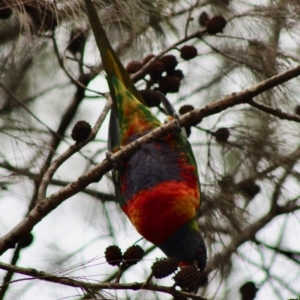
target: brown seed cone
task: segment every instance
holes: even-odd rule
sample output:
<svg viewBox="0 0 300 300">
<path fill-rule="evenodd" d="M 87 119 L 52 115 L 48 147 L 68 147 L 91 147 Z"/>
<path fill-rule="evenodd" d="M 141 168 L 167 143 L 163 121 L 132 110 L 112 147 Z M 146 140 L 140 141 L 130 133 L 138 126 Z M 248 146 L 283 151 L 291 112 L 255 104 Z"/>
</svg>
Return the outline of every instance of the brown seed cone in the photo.
<svg viewBox="0 0 300 300">
<path fill-rule="evenodd" d="M 162 62 L 164 66 L 164 70 L 168 72 L 170 72 L 174 70 L 178 63 L 177 58 L 173 55 L 166 55 L 160 58 L 160 62 Z"/>
<path fill-rule="evenodd" d="M 254 179 L 250 178 L 243 181 L 238 184 L 238 187 L 245 196 L 251 199 L 253 199 L 260 191 L 260 186 L 256 184 Z"/>
<path fill-rule="evenodd" d="M 132 265 L 137 263 L 138 262 L 142 259 L 144 255 L 144 251 L 141 247 L 137 245 L 132 245 L 134 246 L 129 247 L 125 252 L 123 256 L 124 261 L 128 264 Z"/>
<path fill-rule="evenodd" d="M 168 75 L 178 77 L 179 79 L 183 79 L 184 77 L 184 75 L 182 71 L 183 70 L 177 69 L 169 72 L 167 72 Z"/>
<path fill-rule="evenodd" d="M 205 11 L 201 13 L 198 19 L 199 25 L 201 26 L 205 26 L 207 21 L 211 18 L 209 16 Z"/>
<path fill-rule="evenodd" d="M 166 258 L 156 261 L 152 266 L 152 272 L 154 277 L 158 279 L 160 279 L 166 277 L 170 275 L 176 271 L 178 267 L 178 261 L 177 259 L 172 257 L 173 258 Z"/>
<path fill-rule="evenodd" d="M 149 54 L 143 59 L 142 64 L 145 65 L 156 55 L 150 54 Z"/>
<path fill-rule="evenodd" d="M 115 245 L 110 245 L 112 246 L 108 246 L 105 251 L 105 256 L 106 260 L 110 265 L 114 266 L 119 265 L 122 261 L 122 253 L 119 247 Z"/>
<path fill-rule="evenodd" d="M 174 276 L 174 280 L 177 286 L 178 286 L 184 290 L 186 290 L 190 291 L 194 289 L 199 279 L 200 275 L 201 274 L 199 270 L 195 265 L 190 265 L 192 266 L 187 266 L 183 268 Z"/>
<path fill-rule="evenodd" d="M 241 292 L 242 300 L 254 300 L 258 289 L 255 284 L 254 282 L 250 281 L 245 283 L 240 287 L 239 291 Z"/>
<path fill-rule="evenodd" d="M 34 237 L 32 233 L 26 233 L 28 234 L 24 234 L 21 238 L 18 243 L 19 247 L 24 248 L 25 248 L 31 245 L 34 239 Z"/>
<path fill-rule="evenodd" d="M 191 111 L 195 109 L 194 108 L 192 105 L 184 105 L 182 106 L 181 106 L 179 110 L 179 114 L 182 115 Z M 186 126 L 184 127 L 186 132 L 187 137 L 189 137 L 191 134 L 191 126 Z"/>
<path fill-rule="evenodd" d="M 78 121 L 73 128 L 72 131 L 71 135 L 72 139 L 78 143 L 83 141 L 87 139 L 91 132 L 91 127 L 89 123 L 85 121 Z"/>
<path fill-rule="evenodd" d="M 190 60 L 196 57 L 198 53 L 197 52 L 197 48 L 193 47 L 195 46 L 188 45 L 186 45 L 182 47 L 180 51 L 181 53 L 181 58 L 185 60 Z"/>
<path fill-rule="evenodd" d="M 156 81 L 160 78 L 165 69 L 164 63 L 160 60 L 158 60 L 151 64 L 150 64 L 146 71 L 146 73 L 150 75 L 153 80 Z M 145 65 L 154 57 L 156 57 L 152 54 L 149 54 L 143 59 L 142 64 Z"/>
<path fill-rule="evenodd" d="M 300 115 L 300 105 L 297 105 L 295 109 L 295 113 L 298 115 Z"/>
<path fill-rule="evenodd" d="M 154 90 L 148 89 L 144 89 L 146 90 L 140 90 L 140 92 L 142 95 L 144 100 L 148 107 L 155 107 L 160 105 L 161 101 L 161 99 L 158 93 Z"/>
<path fill-rule="evenodd" d="M 222 32 L 225 27 L 227 23 L 227 22 L 223 16 L 222 15 L 218 15 L 213 17 L 206 22 L 206 28 L 208 33 L 212 35 L 216 34 L 220 32 Z"/>
<path fill-rule="evenodd" d="M 75 29 L 71 31 L 70 37 L 69 44 L 67 48 L 74 56 L 77 53 L 82 53 L 84 49 L 85 44 L 87 39 L 87 31 L 83 29 Z"/>
<path fill-rule="evenodd" d="M 220 128 L 214 133 L 215 137 L 215 138 L 218 143 L 222 143 L 227 142 L 230 135 L 230 131 L 226 128 Z"/>
<path fill-rule="evenodd" d="M 126 67 L 126 71 L 130 74 L 133 74 L 139 71 L 143 66 L 143 64 L 141 62 L 137 61 L 131 61 L 131 63 L 130 61 Z"/>
<path fill-rule="evenodd" d="M 159 60 L 151 64 L 150 65 L 147 69 L 146 72 L 147 73 L 151 76 L 152 79 L 156 81 L 156 80 L 160 79 L 163 72 L 164 72 L 164 68 L 165 68 L 163 63 Z"/>
<path fill-rule="evenodd" d="M 174 76 L 170 76 L 168 75 L 166 76 L 161 78 L 159 82 L 159 87 L 158 89 L 165 94 L 168 93 L 176 93 L 179 91 L 180 85 L 180 78 Z"/>
<path fill-rule="evenodd" d="M 192 105 L 184 105 L 182 106 L 181 106 L 179 110 L 179 114 L 182 115 L 191 111 L 195 109 L 194 108 Z"/>
</svg>

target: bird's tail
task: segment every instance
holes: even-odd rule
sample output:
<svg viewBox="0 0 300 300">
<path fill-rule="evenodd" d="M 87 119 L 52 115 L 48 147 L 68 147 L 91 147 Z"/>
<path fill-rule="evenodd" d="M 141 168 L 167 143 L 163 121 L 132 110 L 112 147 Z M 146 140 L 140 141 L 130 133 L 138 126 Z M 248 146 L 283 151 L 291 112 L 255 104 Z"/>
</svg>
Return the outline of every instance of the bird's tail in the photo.
<svg viewBox="0 0 300 300">
<path fill-rule="evenodd" d="M 117 55 L 110 44 L 110 43 L 105 32 L 98 16 L 95 8 L 91 0 L 85 0 L 86 4 L 87 12 L 88 16 L 95 38 L 97 45 L 99 49 L 102 60 L 103 67 L 106 73 L 108 83 L 111 95 L 113 102 L 116 107 L 116 96 L 114 83 L 115 79 L 123 84 L 126 89 L 139 101 L 144 104 L 143 98 L 138 90 L 137 90 L 127 72 L 123 66 Z"/>
</svg>

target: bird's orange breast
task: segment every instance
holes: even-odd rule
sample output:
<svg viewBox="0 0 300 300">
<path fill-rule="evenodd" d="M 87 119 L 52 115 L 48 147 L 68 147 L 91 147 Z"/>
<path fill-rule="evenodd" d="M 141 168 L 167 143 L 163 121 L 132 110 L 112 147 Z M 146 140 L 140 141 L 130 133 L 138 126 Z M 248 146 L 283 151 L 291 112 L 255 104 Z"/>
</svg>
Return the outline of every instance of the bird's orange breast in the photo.
<svg viewBox="0 0 300 300">
<path fill-rule="evenodd" d="M 194 217 L 199 207 L 200 201 L 199 203 L 200 194 L 198 185 L 191 186 L 190 182 L 184 181 L 167 181 L 146 190 L 141 191 L 134 195 L 122 208 L 138 231 L 142 235 L 149 241 L 157 245 L 161 244 L 163 242 L 169 237 L 180 227 Z"/>
</svg>

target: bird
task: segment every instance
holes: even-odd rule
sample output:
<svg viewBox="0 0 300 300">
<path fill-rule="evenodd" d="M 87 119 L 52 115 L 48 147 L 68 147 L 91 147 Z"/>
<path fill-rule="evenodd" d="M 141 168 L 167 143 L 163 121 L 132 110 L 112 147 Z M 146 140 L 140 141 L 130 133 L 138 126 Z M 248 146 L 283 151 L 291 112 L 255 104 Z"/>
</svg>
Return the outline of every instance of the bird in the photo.
<svg viewBox="0 0 300 300">
<path fill-rule="evenodd" d="M 207 260 L 207 250 L 197 220 L 196 216 L 200 206 L 200 185 L 196 161 L 191 147 L 183 130 L 177 132 L 171 132 L 158 140 L 141 145 L 139 149 L 126 160 L 119 163 L 112 171 L 112 176 L 117 200 L 125 213 L 141 236 L 161 249 L 166 256 L 177 258 L 180 267 L 196 264 L 200 271 L 204 271 Z M 147 106 L 141 94 L 136 88 L 110 43 L 91 0 L 85 0 L 88 18 L 99 50 L 113 104 L 109 122 L 108 149 L 113 154 L 140 137 L 163 125 Z M 162 103 L 168 115 L 168 119 L 173 119 L 174 108 L 165 96 L 161 94 Z"/>
</svg>

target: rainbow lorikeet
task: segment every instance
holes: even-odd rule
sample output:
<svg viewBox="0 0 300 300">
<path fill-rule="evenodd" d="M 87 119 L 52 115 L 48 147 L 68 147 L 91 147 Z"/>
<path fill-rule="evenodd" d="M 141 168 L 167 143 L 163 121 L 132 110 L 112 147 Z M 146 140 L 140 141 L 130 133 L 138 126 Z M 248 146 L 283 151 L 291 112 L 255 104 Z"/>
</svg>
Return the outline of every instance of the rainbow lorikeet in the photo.
<svg viewBox="0 0 300 300">
<path fill-rule="evenodd" d="M 183 132 L 175 134 L 171 133 L 154 142 L 144 144 L 128 159 L 120 164 L 119 168 L 113 170 L 113 177 L 117 198 L 122 208 L 140 234 L 146 239 L 159 247 L 167 256 L 177 258 L 182 265 L 197 263 L 201 271 L 205 268 L 207 259 L 206 248 L 196 220 L 196 213 L 200 205 L 200 186 L 195 159 L 191 148 Z M 152 130 L 161 126 L 161 122 L 152 113 L 146 105 L 141 95 L 134 85 L 110 44 L 93 5 L 91 0 L 86 0 L 88 15 L 101 56 L 108 83 L 113 104 L 110 122 L 109 139 L 109 150 L 114 152 Z M 173 108 L 166 98 L 162 97 L 162 101 L 168 114 L 173 114 Z"/>
</svg>

